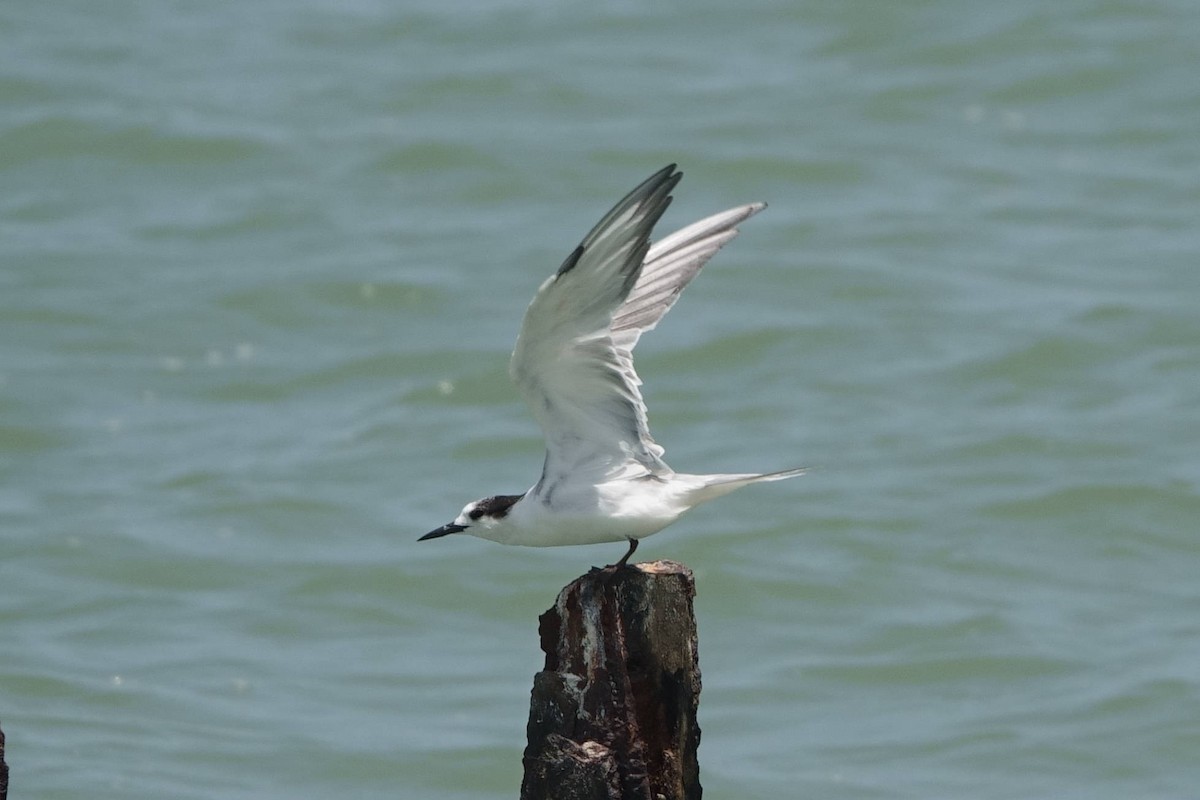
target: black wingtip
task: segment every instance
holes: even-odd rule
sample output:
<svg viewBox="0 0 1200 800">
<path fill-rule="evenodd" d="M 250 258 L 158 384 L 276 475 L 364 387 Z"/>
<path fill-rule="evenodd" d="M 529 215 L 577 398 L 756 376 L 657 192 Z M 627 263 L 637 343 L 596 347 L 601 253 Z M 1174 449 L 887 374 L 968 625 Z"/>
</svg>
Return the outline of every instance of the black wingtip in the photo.
<svg viewBox="0 0 1200 800">
<path fill-rule="evenodd" d="M 673 162 L 660 169 L 654 176 L 655 177 L 672 175 L 673 173 L 677 173 L 679 177 L 682 177 L 682 172 L 679 172 L 677 163 Z"/>
<path fill-rule="evenodd" d="M 605 230 L 614 218 L 632 206 L 648 210 L 636 235 L 643 240 L 640 254 L 629 262 L 635 267 L 629 271 L 626 289 L 630 289 L 637 278 L 645 252 L 649 247 L 649 238 L 651 231 L 672 201 L 671 193 L 682 178 L 683 173 L 678 171 L 676 163 L 671 163 L 657 171 L 632 190 L 608 211 L 560 266 L 555 277 L 560 277 L 573 270 L 599 232 Z"/>
<path fill-rule="evenodd" d="M 567 257 L 557 271 L 555 275 L 561 276 L 575 267 L 585 251 L 585 247 L 581 244 Z"/>
<path fill-rule="evenodd" d="M 629 192 L 621 202 L 617 204 L 618 208 L 625 205 L 635 197 L 644 196 L 643 203 L 655 197 L 663 198 L 671 192 L 682 178 L 683 173 L 677 169 L 677 164 L 672 162 L 654 173 Z"/>
</svg>

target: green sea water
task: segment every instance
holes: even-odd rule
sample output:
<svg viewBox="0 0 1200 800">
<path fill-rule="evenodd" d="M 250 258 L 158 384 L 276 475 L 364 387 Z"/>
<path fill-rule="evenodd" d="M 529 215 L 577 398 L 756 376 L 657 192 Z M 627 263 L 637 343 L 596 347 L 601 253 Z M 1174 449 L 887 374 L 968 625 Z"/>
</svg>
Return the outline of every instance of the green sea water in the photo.
<svg viewBox="0 0 1200 800">
<path fill-rule="evenodd" d="M 712 798 L 1185 798 L 1200 796 L 1200 9 L 1191 0 L 1028 2 L 472 3 L 8 1 L 0 7 L 0 709 L 14 798 L 516 798 L 531 678 L 541 665 L 535 621 L 565 582 L 624 548 L 517 549 L 463 537 L 415 543 L 476 496 L 524 491 L 541 470 L 541 437 L 507 377 L 507 358 L 528 298 L 609 206 L 656 168 L 677 161 L 685 174 L 660 233 L 745 201 L 768 201 L 637 350 L 654 432 L 676 469 L 694 472 L 815 468 L 799 480 L 751 488 L 704 507 L 641 546 L 638 557 L 679 559 L 695 570 L 702 673 L 700 779 Z"/>
</svg>

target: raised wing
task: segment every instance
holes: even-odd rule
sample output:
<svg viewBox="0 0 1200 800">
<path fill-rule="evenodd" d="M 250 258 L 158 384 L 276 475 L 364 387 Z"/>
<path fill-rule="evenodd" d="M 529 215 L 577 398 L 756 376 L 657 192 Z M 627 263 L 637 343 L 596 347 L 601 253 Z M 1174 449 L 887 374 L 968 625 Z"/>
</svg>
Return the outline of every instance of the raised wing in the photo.
<svg viewBox="0 0 1200 800">
<path fill-rule="evenodd" d="M 683 290 L 717 251 L 737 235 L 737 225 L 765 208 L 766 203 L 754 203 L 720 212 L 679 230 L 656 243 L 649 249 L 638 280 L 626 300 L 613 316 L 611 332 L 615 341 L 627 350 L 632 350 L 643 332 L 651 330 L 674 304 Z"/>
<path fill-rule="evenodd" d="M 673 472 L 662 459 L 663 450 L 651 437 L 631 351 L 641 333 L 654 327 L 710 256 L 737 233 L 734 226 L 763 207 L 747 206 L 710 217 L 673 234 L 651 248 L 649 238 L 653 227 L 671 202 L 670 193 L 682 176 L 671 164 L 642 183 L 608 212 L 537 292 L 525 316 L 510 365 L 510 373 L 543 430 L 548 450 L 541 483 L 588 471 L 598 480 L 617 476 L 664 475 Z M 544 493 L 553 488 L 540 485 Z"/>
</svg>

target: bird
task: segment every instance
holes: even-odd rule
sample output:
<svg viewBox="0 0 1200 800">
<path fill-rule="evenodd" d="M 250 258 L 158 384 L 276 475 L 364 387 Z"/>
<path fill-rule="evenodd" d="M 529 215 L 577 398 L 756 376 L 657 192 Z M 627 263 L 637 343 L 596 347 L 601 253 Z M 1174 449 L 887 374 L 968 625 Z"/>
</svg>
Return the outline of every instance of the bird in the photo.
<svg viewBox="0 0 1200 800">
<path fill-rule="evenodd" d="M 541 476 L 531 488 L 521 494 L 493 495 L 468 503 L 454 519 L 419 538 L 419 542 L 462 533 L 508 545 L 559 546 L 628 541 L 628 551 L 611 567 L 624 567 L 642 539 L 669 526 L 694 507 L 748 485 L 802 475 L 805 467 L 764 473 L 690 474 L 676 472 L 663 460 L 664 450 L 652 437 L 632 353 L 642 334 L 654 328 L 707 261 L 738 233 L 737 226 L 767 206 L 764 202 L 747 204 L 704 218 L 652 244 L 651 232 L 668 207 L 682 174 L 672 163 L 651 175 L 606 213 L 535 294 L 525 314 L 510 362 L 510 375 L 544 434 L 546 451 Z"/>
</svg>

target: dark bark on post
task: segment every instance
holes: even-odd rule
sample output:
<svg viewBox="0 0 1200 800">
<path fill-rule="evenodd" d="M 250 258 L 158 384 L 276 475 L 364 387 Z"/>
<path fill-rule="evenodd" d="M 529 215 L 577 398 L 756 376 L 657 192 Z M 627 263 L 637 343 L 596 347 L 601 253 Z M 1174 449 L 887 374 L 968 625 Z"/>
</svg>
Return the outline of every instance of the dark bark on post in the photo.
<svg viewBox="0 0 1200 800">
<path fill-rule="evenodd" d="M 693 608 L 694 580 L 690 570 L 674 562 L 660 561 L 592 571 L 562 589 L 554 606 L 539 618 L 541 646 L 546 655 L 545 669 L 534 677 L 520 800 L 700 800 L 697 754 L 700 732 L 695 719 L 701 686 Z"/>
<path fill-rule="evenodd" d="M 5 737 L 3 731 L 0 729 L 0 800 L 6 800 L 7 794 L 9 770 L 4 758 L 5 750 Z"/>
</svg>

